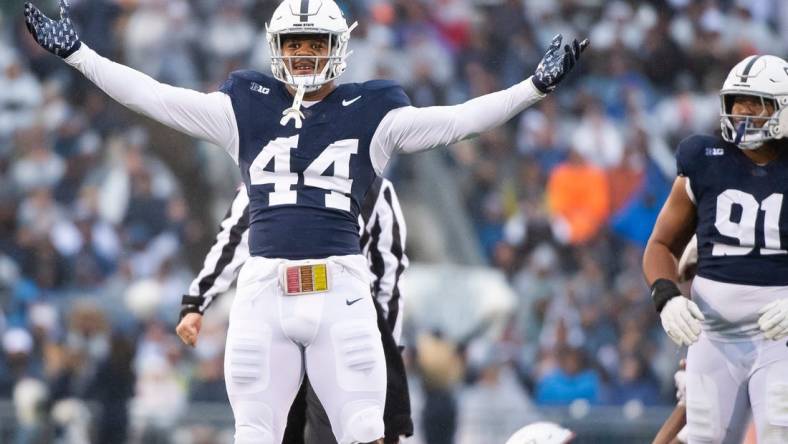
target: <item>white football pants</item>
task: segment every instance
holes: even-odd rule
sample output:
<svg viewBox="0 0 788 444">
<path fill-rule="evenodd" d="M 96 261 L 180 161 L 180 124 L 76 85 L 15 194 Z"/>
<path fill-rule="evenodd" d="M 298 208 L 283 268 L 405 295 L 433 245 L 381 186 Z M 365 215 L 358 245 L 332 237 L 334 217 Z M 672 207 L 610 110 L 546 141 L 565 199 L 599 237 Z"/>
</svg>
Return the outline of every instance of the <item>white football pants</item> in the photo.
<svg viewBox="0 0 788 444">
<path fill-rule="evenodd" d="M 282 440 L 289 409 L 299 388 L 305 371 L 328 416 L 335 436 L 339 444 L 370 442 L 383 437 L 384 430 L 383 417 L 386 389 L 386 371 L 383 351 L 370 289 L 366 259 L 360 255 L 333 257 L 318 261 L 294 261 L 253 257 L 247 260 L 239 275 L 237 292 L 232 306 L 225 353 L 225 383 L 235 418 L 235 444 L 279 444 Z M 327 263 L 329 288 L 327 292 L 290 296 L 284 295 L 280 278 L 285 267 L 320 262 Z"/>
<path fill-rule="evenodd" d="M 778 341 L 767 340 L 761 337 L 745 342 L 725 342 L 712 340 L 702 333 L 697 343 L 690 345 L 687 360 L 687 421 L 689 444 L 727 443 L 740 444 L 751 415 L 756 427 L 759 444 L 788 444 L 788 347 L 785 339 Z"/>
</svg>

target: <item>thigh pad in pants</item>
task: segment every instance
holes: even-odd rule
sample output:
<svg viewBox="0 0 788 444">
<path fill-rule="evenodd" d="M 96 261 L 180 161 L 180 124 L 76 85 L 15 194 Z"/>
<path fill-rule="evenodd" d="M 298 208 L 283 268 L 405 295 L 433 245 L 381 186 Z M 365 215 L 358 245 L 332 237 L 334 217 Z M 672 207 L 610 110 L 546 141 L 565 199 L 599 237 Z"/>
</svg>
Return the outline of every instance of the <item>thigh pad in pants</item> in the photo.
<svg viewBox="0 0 788 444">
<path fill-rule="evenodd" d="M 227 354 L 225 368 L 228 393 L 233 394 L 249 394 L 264 390 L 268 387 L 270 380 L 270 355 L 272 336 L 271 329 L 267 324 L 250 320 L 234 320 L 231 324 L 225 353 Z"/>
<path fill-rule="evenodd" d="M 331 328 L 331 337 L 336 354 L 336 366 L 337 378 L 339 385 L 342 390 L 353 392 L 358 391 L 373 391 L 382 389 L 379 383 L 380 378 L 370 377 L 372 372 L 385 372 L 385 360 L 383 355 L 380 334 L 373 323 L 366 321 L 347 321 L 339 323 Z"/>
<path fill-rule="evenodd" d="M 780 444 L 788 442 L 788 362 L 782 361 L 770 364 L 767 368 L 766 383 L 766 417 L 759 430 L 761 434 L 759 441 L 765 444 Z M 758 417 L 755 422 L 759 422 Z"/>
</svg>

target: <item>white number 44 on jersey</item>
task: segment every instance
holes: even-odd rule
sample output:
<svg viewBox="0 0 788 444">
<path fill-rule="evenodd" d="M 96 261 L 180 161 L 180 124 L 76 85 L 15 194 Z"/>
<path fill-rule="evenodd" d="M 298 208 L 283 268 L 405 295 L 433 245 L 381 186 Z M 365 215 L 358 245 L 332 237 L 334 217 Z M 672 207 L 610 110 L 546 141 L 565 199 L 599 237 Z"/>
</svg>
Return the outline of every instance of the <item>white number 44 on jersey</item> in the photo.
<svg viewBox="0 0 788 444">
<path fill-rule="evenodd" d="M 332 143 L 321 152 L 304 171 L 304 185 L 323 189 L 328 192 L 325 197 L 325 206 L 350 212 L 350 198 L 346 196 L 351 190 L 353 181 L 350 177 L 350 156 L 358 153 L 358 139 L 345 139 Z M 298 183 L 298 173 L 292 172 L 290 165 L 290 154 L 292 149 L 296 149 L 298 145 L 299 135 L 288 137 L 283 137 L 272 140 L 263 148 L 251 165 L 249 170 L 251 185 L 274 184 L 274 191 L 269 193 L 269 205 L 295 204 L 297 200 L 297 191 L 290 188 Z M 333 175 L 327 176 L 322 174 L 333 164 Z M 272 159 L 274 163 L 273 172 L 264 169 Z"/>
</svg>

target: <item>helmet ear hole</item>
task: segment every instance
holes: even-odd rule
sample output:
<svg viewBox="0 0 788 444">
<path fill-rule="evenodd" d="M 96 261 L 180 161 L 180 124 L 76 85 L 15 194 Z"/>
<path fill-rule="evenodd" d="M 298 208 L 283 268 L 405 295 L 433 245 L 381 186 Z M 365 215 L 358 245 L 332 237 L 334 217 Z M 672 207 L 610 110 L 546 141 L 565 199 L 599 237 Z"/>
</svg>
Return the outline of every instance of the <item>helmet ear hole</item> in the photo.
<svg viewBox="0 0 788 444">
<path fill-rule="evenodd" d="M 338 76 L 343 73 L 346 69 L 347 65 L 345 61 L 342 61 L 337 64 L 334 69 L 335 71 L 335 75 Z"/>
<path fill-rule="evenodd" d="M 770 125 L 769 129 L 771 136 L 775 139 L 781 139 L 788 135 L 788 108 L 784 108 L 776 112 L 776 124 Z"/>
</svg>

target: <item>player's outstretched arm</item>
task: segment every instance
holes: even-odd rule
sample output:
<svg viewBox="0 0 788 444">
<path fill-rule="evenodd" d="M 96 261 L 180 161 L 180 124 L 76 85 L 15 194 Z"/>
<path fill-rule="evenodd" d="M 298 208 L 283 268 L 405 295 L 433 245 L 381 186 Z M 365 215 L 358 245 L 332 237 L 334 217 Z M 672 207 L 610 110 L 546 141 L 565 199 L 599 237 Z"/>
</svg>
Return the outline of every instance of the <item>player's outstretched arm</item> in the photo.
<svg viewBox="0 0 788 444">
<path fill-rule="evenodd" d="M 394 151 L 415 152 L 451 144 L 472 137 L 501 125 L 554 90 L 567 76 L 576 65 L 582 54 L 589 44 L 587 38 L 581 42 L 574 40 L 571 45 L 565 45 L 562 53 L 561 48 L 562 35 L 558 34 L 553 40 L 533 76 L 507 89 L 484 95 L 455 106 L 439 106 L 419 108 L 408 106 L 392 110 L 382 120 L 373 138 L 373 164 L 379 173 Z"/>
<path fill-rule="evenodd" d="M 217 92 L 208 94 L 163 84 L 140 72 L 102 57 L 81 41 L 69 15 L 69 5 L 67 0 L 59 0 L 61 16 L 57 19 L 49 18 L 30 2 L 25 4 L 24 14 L 28 31 L 37 43 L 46 50 L 60 57 L 83 74 L 112 98 L 127 107 L 188 135 L 206 140 L 228 150 L 233 157 L 237 157 L 238 136 L 236 123 L 230 99 L 225 93 Z"/>
</svg>

